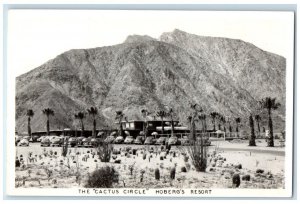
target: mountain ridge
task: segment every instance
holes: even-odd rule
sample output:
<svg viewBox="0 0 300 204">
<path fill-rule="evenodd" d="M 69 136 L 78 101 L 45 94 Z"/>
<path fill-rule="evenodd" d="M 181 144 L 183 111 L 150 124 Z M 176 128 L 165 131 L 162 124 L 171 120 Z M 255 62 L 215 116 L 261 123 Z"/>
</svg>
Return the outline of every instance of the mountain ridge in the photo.
<svg viewBox="0 0 300 204">
<path fill-rule="evenodd" d="M 16 78 L 17 87 L 16 102 L 16 129 L 20 131 L 26 131 L 26 109 L 33 109 L 38 114 L 33 119 L 33 131 L 45 129 L 45 122 L 40 109 L 47 104 L 53 106 L 56 113 L 63 113 L 55 116 L 52 122 L 53 128 L 58 128 L 60 121 L 64 121 L 63 126 L 74 127 L 75 122 L 73 115 L 76 111 L 85 110 L 91 106 L 96 106 L 100 109 L 98 119 L 99 128 L 114 125 L 114 116 L 115 110 L 122 109 L 129 119 L 141 119 L 140 109 L 146 108 L 153 112 L 159 109 L 164 109 L 164 105 L 168 105 L 175 109 L 180 120 L 186 123 L 190 102 L 198 103 L 208 112 L 216 111 L 232 117 L 240 117 L 247 118 L 249 112 L 254 110 L 259 99 L 268 96 L 275 97 L 284 105 L 276 116 L 280 120 L 279 125 L 283 127 L 284 119 L 285 89 L 285 58 L 266 52 L 241 40 L 223 39 L 216 40 L 213 36 L 208 38 L 186 33 L 182 37 L 182 32 L 177 31 L 169 33 L 163 33 L 160 38 L 156 40 L 147 36 L 136 37 L 137 35 L 129 36 L 123 43 L 115 45 L 88 49 L 73 49 L 65 52 L 35 69 Z M 52 97 L 62 103 L 61 107 L 53 103 Z M 87 127 L 90 128 L 91 120 L 87 115 Z M 255 47 L 253 52 L 248 46 Z M 43 90 L 37 89 L 41 85 Z M 261 86 L 261 90 L 256 89 Z"/>
</svg>

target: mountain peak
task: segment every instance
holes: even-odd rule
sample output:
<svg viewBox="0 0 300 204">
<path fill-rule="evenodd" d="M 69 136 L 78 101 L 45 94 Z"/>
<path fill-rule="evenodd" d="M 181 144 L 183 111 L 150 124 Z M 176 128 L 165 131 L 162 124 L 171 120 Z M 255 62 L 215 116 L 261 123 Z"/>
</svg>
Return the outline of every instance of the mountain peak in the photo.
<svg viewBox="0 0 300 204">
<path fill-rule="evenodd" d="M 156 41 L 156 39 L 151 37 L 147 35 L 129 35 L 124 42 L 124 43 L 128 43 L 141 42 Z"/>
</svg>

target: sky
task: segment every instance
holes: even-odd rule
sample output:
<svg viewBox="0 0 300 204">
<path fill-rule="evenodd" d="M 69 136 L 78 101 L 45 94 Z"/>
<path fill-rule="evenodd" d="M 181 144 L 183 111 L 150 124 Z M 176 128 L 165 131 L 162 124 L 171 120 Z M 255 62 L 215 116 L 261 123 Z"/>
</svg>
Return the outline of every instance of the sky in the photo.
<svg viewBox="0 0 300 204">
<path fill-rule="evenodd" d="M 286 57 L 291 53 L 293 35 L 293 14 L 286 12 L 216 12 L 194 11 L 115 11 L 93 10 L 10 10 L 8 14 L 8 39 L 7 43 L 8 69 L 12 70 L 16 76 L 27 72 L 39 66 L 60 54 L 71 49 L 82 49 L 106 46 L 122 43 L 128 35 L 136 34 L 141 35 L 148 35 L 157 39 L 164 32 L 171 32 L 176 28 L 192 34 L 205 36 L 224 37 L 243 40 L 251 43 L 264 50 Z"/>
</svg>

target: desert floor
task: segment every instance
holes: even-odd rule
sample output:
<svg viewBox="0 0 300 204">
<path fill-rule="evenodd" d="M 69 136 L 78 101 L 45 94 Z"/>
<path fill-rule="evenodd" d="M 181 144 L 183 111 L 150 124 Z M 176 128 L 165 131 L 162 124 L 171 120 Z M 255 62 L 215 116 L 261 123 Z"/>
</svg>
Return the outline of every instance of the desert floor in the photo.
<svg viewBox="0 0 300 204">
<path fill-rule="evenodd" d="M 266 147 L 266 142 L 263 140 L 257 140 L 257 147 L 249 147 L 247 140 L 223 141 L 218 141 L 213 141 L 211 146 L 208 147 L 208 161 L 206 172 L 197 172 L 188 153 L 188 147 L 173 146 L 168 154 L 158 146 L 128 145 L 113 145 L 114 149 L 121 150 L 120 154 L 113 154 L 110 162 L 106 163 L 100 162 L 97 156 L 94 154 L 96 150 L 91 148 L 69 148 L 69 153 L 66 158 L 61 156 L 62 147 L 40 147 L 40 143 L 30 143 L 30 147 L 16 147 L 16 156 L 23 159 L 23 164 L 15 169 L 15 186 L 19 188 L 76 188 L 85 186 L 87 177 L 96 169 L 106 165 L 114 166 L 119 175 L 119 182 L 114 184 L 115 188 L 185 188 L 232 188 L 232 178 L 234 174 L 240 174 L 241 182 L 239 188 L 253 188 L 257 189 L 266 188 L 278 189 L 284 187 L 285 148 L 280 146 L 277 140 L 275 142 L 275 147 Z M 175 180 L 170 178 L 170 171 L 172 167 L 176 168 Z M 156 181 L 154 173 L 157 168 L 160 170 L 160 179 Z M 130 149 L 137 149 L 135 156 Z M 120 164 L 115 163 L 115 160 L 121 160 Z M 154 151 L 149 152 L 152 146 Z M 244 180 L 248 177 L 250 176 L 250 180 Z M 185 166 L 186 172 L 183 171 Z"/>
</svg>

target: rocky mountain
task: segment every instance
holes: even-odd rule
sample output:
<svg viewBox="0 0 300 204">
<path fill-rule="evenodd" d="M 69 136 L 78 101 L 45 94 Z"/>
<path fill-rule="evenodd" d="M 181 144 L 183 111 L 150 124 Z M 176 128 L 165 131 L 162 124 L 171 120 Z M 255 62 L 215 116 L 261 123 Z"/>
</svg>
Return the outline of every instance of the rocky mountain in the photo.
<svg viewBox="0 0 300 204">
<path fill-rule="evenodd" d="M 55 116 L 51 118 L 51 129 L 58 129 L 66 127 L 74 128 L 76 124 L 74 117 L 75 111 L 84 111 L 91 106 L 96 106 L 100 111 L 98 118 L 98 128 L 114 126 L 115 110 L 123 110 L 128 119 L 141 119 L 140 109 L 145 108 L 154 114 L 156 110 L 164 109 L 168 106 L 173 108 L 179 120 L 184 124 L 190 111 L 190 103 L 199 103 L 207 113 L 215 111 L 232 118 L 241 117 L 245 128 L 248 124 L 247 116 L 251 113 L 257 112 L 257 102 L 262 98 L 268 96 L 275 97 L 283 106 L 274 113 L 276 127 L 283 128 L 285 116 L 285 58 L 265 51 L 249 43 L 233 39 L 197 36 L 178 30 L 168 33 L 163 33 L 159 39 L 154 39 L 148 36 L 130 36 L 121 44 L 99 48 L 70 50 L 62 54 L 16 79 L 16 131 L 26 131 L 27 126 L 26 109 L 32 109 L 35 113 L 32 122 L 32 131 L 45 131 L 46 118 L 42 113 L 42 109 L 49 107 L 54 110 Z M 85 122 L 87 128 L 91 128 L 91 117 L 87 116 Z"/>
</svg>

